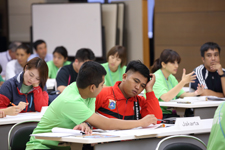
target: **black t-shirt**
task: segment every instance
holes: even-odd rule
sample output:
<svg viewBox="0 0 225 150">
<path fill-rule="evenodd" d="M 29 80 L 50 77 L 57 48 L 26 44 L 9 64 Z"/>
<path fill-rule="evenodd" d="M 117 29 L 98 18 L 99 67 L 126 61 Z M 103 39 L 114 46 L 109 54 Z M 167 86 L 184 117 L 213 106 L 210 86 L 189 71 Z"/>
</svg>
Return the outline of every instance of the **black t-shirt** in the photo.
<svg viewBox="0 0 225 150">
<path fill-rule="evenodd" d="M 68 86 L 71 83 L 75 81 L 76 81 L 76 80 L 78 73 L 73 69 L 73 65 L 72 64 L 74 63 L 72 63 L 69 65 L 63 66 L 59 71 L 56 78 L 57 86 L 58 87 L 62 85 L 64 86 Z"/>
<path fill-rule="evenodd" d="M 191 88 L 195 89 L 196 91 L 199 83 L 200 84 L 204 85 L 206 89 L 213 90 L 211 91 L 223 93 L 221 82 L 221 79 L 217 71 L 215 72 L 210 72 L 203 66 L 205 65 L 201 65 L 199 66 L 198 67 L 194 69 L 195 73 L 197 76 L 196 81 L 195 79 L 195 83 L 191 83 Z M 224 72 L 225 72 L 224 68 L 223 71 Z"/>
</svg>

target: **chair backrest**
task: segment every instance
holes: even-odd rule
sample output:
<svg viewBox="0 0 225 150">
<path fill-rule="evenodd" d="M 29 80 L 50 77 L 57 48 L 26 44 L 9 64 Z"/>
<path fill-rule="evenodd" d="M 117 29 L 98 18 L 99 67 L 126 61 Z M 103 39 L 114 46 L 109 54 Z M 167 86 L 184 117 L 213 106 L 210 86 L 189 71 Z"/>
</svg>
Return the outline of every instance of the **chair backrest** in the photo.
<svg viewBox="0 0 225 150">
<path fill-rule="evenodd" d="M 163 149 L 164 150 L 203 150 L 202 148 L 197 145 L 193 143 L 192 144 L 190 140 L 186 140 L 185 142 L 179 142 L 167 144 Z M 175 138 L 189 138 L 193 139 L 198 142 L 205 147 L 206 150 L 206 144 L 200 139 L 196 137 L 188 135 L 173 135 L 175 136 L 170 136 L 163 139 L 159 142 L 155 150 L 159 150 L 159 149 L 163 142 L 164 142 L 170 139 Z"/>
<path fill-rule="evenodd" d="M 30 137 L 30 133 L 31 135 L 33 131 L 36 127 L 36 125 L 28 125 L 18 128 L 13 134 L 12 132 L 15 127 L 22 124 L 26 123 L 39 122 L 37 121 L 28 121 L 24 122 L 18 123 L 11 127 L 11 128 L 8 134 L 8 149 L 11 150 L 25 150 L 26 148 L 26 143 L 29 141 Z"/>
</svg>

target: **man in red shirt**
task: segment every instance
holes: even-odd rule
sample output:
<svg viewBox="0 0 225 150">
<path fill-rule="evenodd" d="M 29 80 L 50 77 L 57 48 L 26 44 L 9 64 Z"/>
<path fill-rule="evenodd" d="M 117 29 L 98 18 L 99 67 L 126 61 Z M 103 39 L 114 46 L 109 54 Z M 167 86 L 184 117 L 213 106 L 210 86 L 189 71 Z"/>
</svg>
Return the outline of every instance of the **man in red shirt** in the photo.
<svg viewBox="0 0 225 150">
<path fill-rule="evenodd" d="M 96 106 L 95 111 L 100 114 L 109 118 L 116 118 L 126 120 L 136 120 L 140 119 L 149 114 L 153 114 L 157 119 L 162 119 L 162 111 L 159 105 L 158 99 L 156 98 L 154 93 L 152 89 L 155 82 L 155 78 L 154 74 L 150 74 L 149 70 L 144 64 L 139 61 L 132 61 L 127 65 L 126 72 L 123 74 L 122 81 L 117 81 L 114 86 L 110 87 L 104 87 L 101 91 L 96 98 Z M 146 99 L 138 95 L 145 89 L 146 91 Z"/>
</svg>

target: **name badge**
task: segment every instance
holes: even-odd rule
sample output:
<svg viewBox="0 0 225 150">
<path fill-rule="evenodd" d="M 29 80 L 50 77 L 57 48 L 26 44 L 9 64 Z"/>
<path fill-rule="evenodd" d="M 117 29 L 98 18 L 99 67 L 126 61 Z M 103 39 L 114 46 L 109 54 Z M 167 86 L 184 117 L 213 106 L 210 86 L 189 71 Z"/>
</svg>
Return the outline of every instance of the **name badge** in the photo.
<svg viewBox="0 0 225 150">
<path fill-rule="evenodd" d="M 191 129 L 202 128 L 202 125 L 201 120 L 199 116 L 195 116 L 197 117 L 190 117 L 176 118 L 175 127 L 181 129 Z"/>
</svg>

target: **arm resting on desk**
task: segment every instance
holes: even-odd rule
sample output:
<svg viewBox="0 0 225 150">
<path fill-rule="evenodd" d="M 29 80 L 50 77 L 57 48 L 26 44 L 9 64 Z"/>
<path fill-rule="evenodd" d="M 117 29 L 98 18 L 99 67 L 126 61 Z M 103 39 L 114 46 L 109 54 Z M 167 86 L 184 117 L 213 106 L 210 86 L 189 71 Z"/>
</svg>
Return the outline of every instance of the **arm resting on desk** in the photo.
<svg viewBox="0 0 225 150">
<path fill-rule="evenodd" d="M 157 120 L 154 116 L 155 115 L 148 115 L 143 118 L 139 120 L 123 120 L 111 118 L 106 118 L 99 115 L 95 113 L 85 121 L 89 123 L 92 125 L 97 128 L 99 128 L 105 130 L 116 130 L 131 129 L 137 127 L 146 127 L 153 123 L 154 124 L 156 124 Z"/>
<path fill-rule="evenodd" d="M 207 89 L 205 89 L 203 93 L 202 92 L 201 96 L 211 96 L 224 97 L 224 94 L 223 93 L 215 92 L 211 90 Z"/>
</svg>

